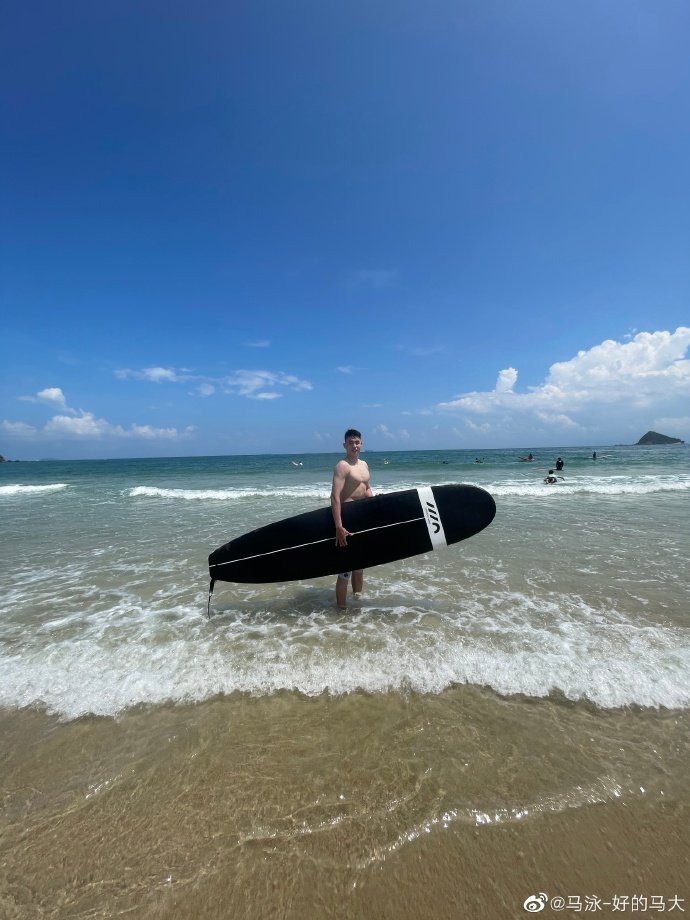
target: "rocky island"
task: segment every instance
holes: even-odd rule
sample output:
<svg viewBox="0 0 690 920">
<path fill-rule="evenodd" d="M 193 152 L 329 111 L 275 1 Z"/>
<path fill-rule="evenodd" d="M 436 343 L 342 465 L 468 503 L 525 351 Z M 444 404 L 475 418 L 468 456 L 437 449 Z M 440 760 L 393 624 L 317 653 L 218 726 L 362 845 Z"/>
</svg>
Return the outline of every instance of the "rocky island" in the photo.
<svg viewBox="0 0 690 920">
<path fill-rule="evenodd" d="M 637 442 L 637 445 L 657 445 L 680 444 L 686 443 L 682 440 L 677 438 L 673 438 L 650 430 Z"/>
</svg>

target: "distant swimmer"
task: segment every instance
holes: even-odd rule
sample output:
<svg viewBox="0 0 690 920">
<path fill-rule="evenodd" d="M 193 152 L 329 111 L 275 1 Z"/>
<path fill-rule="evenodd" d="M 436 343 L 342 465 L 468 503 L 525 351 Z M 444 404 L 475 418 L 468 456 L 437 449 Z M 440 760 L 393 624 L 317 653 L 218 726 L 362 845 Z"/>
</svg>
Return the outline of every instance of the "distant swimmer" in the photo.
<svg viewBox="0 0 690 920">
<path fill-rule="evenodd" d="M 479 464 L 483 463 L 483 459 L 475 458 L 474 462 L 476 463 L 474 464 Z"/>
<path fill-rule="evenodd" d="M 295 460 L 291 461 L 293 466 L 298 467 L 304 466 L 303 465 L 302 461 L 293 461 Z"/>
<path fill-rule="evenodd" d="M 594 451 L 592 456 L 592 460 L 595 461 L 597 460 L 597 453 L 598 452 Z"/>
<path fill-rule="evenodd" d="M 520 462 L 529 462 L 534 460 L 535 459 L 532 453 L 529 453 L 527 457 L 523 457 L 519 458 Z"/>
<path fill-rule="evenodd" d="M 557 472 L 562 470 L 564 466 L 564 462 L 561 457 L 558 457 L 556 463 L 556 468 Z"/>
<path fill-rule="evenodd" d="M 564 477 L 560 476 L 556 476 L 553 469 L 548 469 L 548 475 L 544 478 L 543 482 L 547 484 L 553 484 L 558 482 L 558 479 L 564 480 Z"/>
</svg>

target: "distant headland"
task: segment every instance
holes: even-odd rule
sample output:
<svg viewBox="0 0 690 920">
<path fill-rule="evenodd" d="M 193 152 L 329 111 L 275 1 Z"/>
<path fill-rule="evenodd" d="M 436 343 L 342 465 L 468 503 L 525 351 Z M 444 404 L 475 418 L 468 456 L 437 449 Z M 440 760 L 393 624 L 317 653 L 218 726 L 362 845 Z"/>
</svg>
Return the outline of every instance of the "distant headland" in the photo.
<svg viewBox="0 0 690 920">
<path fill-rule="evenodd" d="M 637 445 L 657 445 L 680 444 L 686 443 L 680 439 L 667 436 L 654 431 L 650 430 L 637 442 Z"/>
</svg>

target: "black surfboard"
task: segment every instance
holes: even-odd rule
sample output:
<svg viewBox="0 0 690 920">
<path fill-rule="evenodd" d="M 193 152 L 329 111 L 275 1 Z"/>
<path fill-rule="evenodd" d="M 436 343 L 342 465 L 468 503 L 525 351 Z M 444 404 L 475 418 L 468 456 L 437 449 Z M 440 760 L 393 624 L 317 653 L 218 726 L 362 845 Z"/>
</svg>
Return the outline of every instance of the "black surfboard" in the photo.
<svg viewBox="0 0 690 920">
<path fill-rule="evenodd" d="M 493 497 L 483 489 L 469 485 L 442 485 L 412 489 L 341 504 L 343 526 L 350 532 L 346 547 L 336 546 L 334 524 L 330 506 L 294 516 L 260 528 L 230 541 L 209 555 L 209 569 L 212 583 L 217 580 L 245 583 L 268 583 L 307 579 L 376 566 L 446 546 L 471 537 L 489 525 L 495 516 L 496 508 Z"/>
</svg>

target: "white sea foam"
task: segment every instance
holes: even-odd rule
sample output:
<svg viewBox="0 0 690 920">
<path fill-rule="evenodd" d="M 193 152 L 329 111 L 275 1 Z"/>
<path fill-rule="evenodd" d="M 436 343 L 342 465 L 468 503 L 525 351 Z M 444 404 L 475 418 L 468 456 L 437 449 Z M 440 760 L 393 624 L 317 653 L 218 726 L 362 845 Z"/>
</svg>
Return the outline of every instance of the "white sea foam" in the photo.
<svg viewBox="0 0 690 920">
<path fill-rule="evenodd" d="M 331 490 L 314 487 L 286 487 L 207 489 L 181 489 L 138 486 L 130 489 L 126 494 L 132 498 L 142 497 L 192 501 L 204 500 L 221 501 L 232 501 L 244 499 L 279 498 L 308 498 L 322 500 L 328 500 Z"/>
<path fill-rule="evenodd" d="M 69 487 L 64 483 L 54 483 L 56 484 L 38 485 L 13 484 L 0 486 L 0 496 L 9 496 L 32 495 L 43 494 L 60 491 Z"/>
<path fill-rule="evenodd" d="M 555 484 L 545 484 L 541 478 L 535 481 L 520 480 L 512 481 L 498 481 L 486 484 L 485 488 L 493 494 L 499 496 L 549 496 L 554 497 L 567 495 L 588 494 L 607 496 L 627 495 L 640 496 L 666 492 L 686 492 L 690 490 L 690 478 L 685 476 L 656 476 L 622 477 L 584 478 L 560 480 Z"/>
<path fill-rule="evenodd" d="M 318 600 L 327 600 L 317 588 L 306 599 L 271 613 L 253 596 L 255 589 L 232 589 L 240 604 L 218 611 L 210 623 L 201 615 L 203 597 L 193 604 L 172 605 L 172 591 L 157 591 L 154 601 L 146 604 L 133 592 L 124 593 L 105 611 L 102 606 L 81 617 L 59 615 L 12 653 L 10 644 L 0 657 L 0 706 L 42 705 L 68 719 L 87 713 L 113 715 L 140 703 L 199 701 L 219 693 L 269 694 L 292 689 L 310 696 L 366 691 L 372 693 L 406 690 L 436 694 L 453 685 L 466 683 L 489 687 L 500 694 L 544 697 L 555 691 L 572 700 L 588 700 L 605 709 L 631 705 L 680 708 L 690 706 L 690 638 L 687 630 L 666 626 L 643 626 L 614 611 L 592 608 L 578 598 L 558 594 L 549 600 L 500 590 L 451 613 L 420 592 L 413 602 L 386 591 L 343 616 Z"/>
<path fill-rule="evenodd" d="M 496 496 L 533 497 L 552 497 L 585 494 L 608 496 L 626 495 L 641 496 L 667 492 L 690 492 L 690 476 L 676 476 L 613 476 L 597 478 L 589 477 L 572 477 L 551 485 L 544 484 L 543 477 L 532 480 L 527 478 L 507 479 L 476 483 Z M 220 489 L 185 489 L 147 486 L 136 486 L 126 491 L 127 497 L 191 501 L 225 501 L 275 499 L 305 499 L 322 502 L 328 500 L 330 493 L 328 485 L 311 484 L 284 486 L 273 485 L 224 488 Z M 376 494 L 382 494 L 414 488 L 429 484 L 410 480 L 376 486 Z"/>
</svg>

